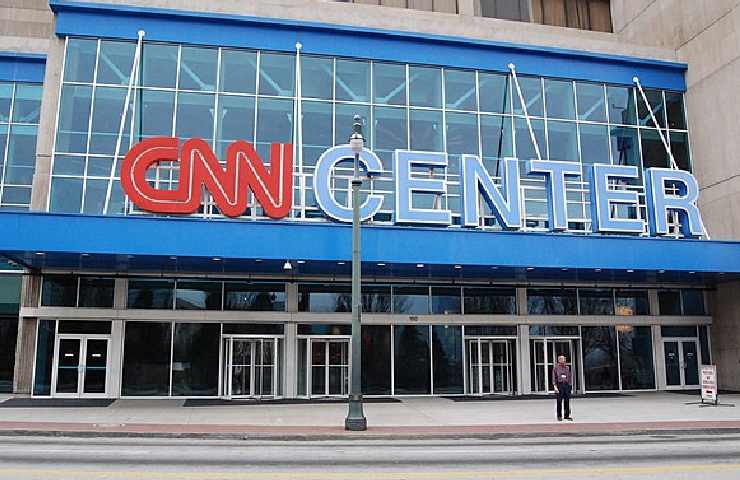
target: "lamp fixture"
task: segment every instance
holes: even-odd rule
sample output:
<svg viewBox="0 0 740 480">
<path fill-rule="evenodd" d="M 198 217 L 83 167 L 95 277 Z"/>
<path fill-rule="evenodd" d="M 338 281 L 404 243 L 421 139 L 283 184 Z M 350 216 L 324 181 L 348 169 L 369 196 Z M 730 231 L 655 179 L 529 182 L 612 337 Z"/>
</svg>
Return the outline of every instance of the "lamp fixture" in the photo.
<svg viewBox="0 0 740 480">
<path fill-rule="evenodd" d="M 283 269 L 286 270 L 291 270 L 294 268 L 289 260 L 286 260 L 283 266 Z"/>
</svg>

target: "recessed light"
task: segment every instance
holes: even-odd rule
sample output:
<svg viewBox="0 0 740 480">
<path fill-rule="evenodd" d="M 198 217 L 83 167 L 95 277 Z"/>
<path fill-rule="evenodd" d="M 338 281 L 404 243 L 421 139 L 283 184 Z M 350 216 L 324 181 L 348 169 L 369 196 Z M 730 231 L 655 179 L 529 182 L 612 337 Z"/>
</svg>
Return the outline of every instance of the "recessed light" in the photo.
<svg viewBox="0 0 740 480">
<path fill-rule="evenodd" d="M 531 271 L 535 269 L 534 267 L 527 267 L 526 269 L 527 271 Z"/>
<path fill-rule="evenodd" d="M 377 263 L 377 266 L 381 267 L 386 266 L 386 263 L 384 263 L 380 262 L 382 263 Z"/>
<path fill-rule="evenodd" d="M 134 257 L 134 255 L 127 255 L 128 260 L 129 259 L 133 259 Z"/>
<path fill-rule="evenodd" d="M 300 264 L 304 264 L 307 262 L 304 260 L 297 260 L 297 263 Z"/>
<path fill-rule="evenodd" d="M 462 265 L 454 265 L 454 268 L 457 269 L 462 269 Z"/>
<path fill-rule="evenodd" d="M 342 261 L 337 262 L 338 265 L 345 265 L 346 262 Z"/>
<path fill-rule="evenodd" d="M 693 271 L 690 271 L 689 274 L 694 274 L 697 272 Z"/>
<path fill-rule="evenodd" d="M 490 268 L 492 268 L 492 270 L 496 270 L 500 267 L 494 266 Z"/>
<path fill-rule="evenodd" d="M 262 261 L 262 259 L 255 259 L 256 264 L 257 263 L 261 263 Z"/>
<path fill-rule="evenodd" d="M 291 262 L 288 260 L 286 260 L 283 266 L 283 269 L 286 270 L 292 270 L 293 267 L 292 266 Z"/>
<path fill-rule="evenodd" d="M 666 271 L 665 269 L 661 269 L 657 272 L 660 274 L 664 274 Z"/>
<path fill-rule="evenodd" d="M 723 275 L 726 273 L 724 272 L 719 272 L 719 275 Z"/>
<path fill-rule="evenodd" d="M 597 273 L 602 271 L 602 269 L 598 268 L 597 268 L 593 271 L 597 272 Z"/>
<path fill-rule="evenodd" d="M 88 257 L 91 255 L 87 253 L 82 253 L 81 256 L 84 257 Z"/>
<path fill-rule="evenodd" d="M 36 255 L 41 256 L 45 255 L 45 253 L 43 252 L 35 252 Z"/>
<path fill-rule="evenodd" d="M 170 256 L 169 259 L 172 260 L 177 260 L 177 257 L 175 256 Z"/>
<path fill-rule="evenodd" d="M 417 266 L 415 267 L 420 268 L 424 268 L 425 265 L 423 263 L 419 263 L 415 265 Z"/>
<path fill-rule="evenodd" d="M 213 256 L 212 261 L 216 261 L 217 262 L 223 260 L 219 257 L 214 257 Z"/>
<path fill-rule="evenodd" d="M 566 272 L 568 271 L 568 268 L 561 268 L 561 271 Z"/>
<path fill-rule="evenodd" d="M 627 269 L 627 273 L 634 273 L 634 270 L 632 269 Z"/>
</svg>

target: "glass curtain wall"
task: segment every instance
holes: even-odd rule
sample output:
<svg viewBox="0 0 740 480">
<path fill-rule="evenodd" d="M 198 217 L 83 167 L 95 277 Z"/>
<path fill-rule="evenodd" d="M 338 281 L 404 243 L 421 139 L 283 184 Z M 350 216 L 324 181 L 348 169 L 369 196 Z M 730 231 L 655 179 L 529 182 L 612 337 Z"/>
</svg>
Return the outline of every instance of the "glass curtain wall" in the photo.
<svg viewBox="0 0 740 480">
<path fill-rule="evenodd" d="M 33 83 L 0 82 L 0 210 L 28 210 L 31 200 L 31 190 L 36 160 L 36 143 L 40 112 L 42 89 L 42 85 Z"/>
<path fill-rule="evenodd" d="M 313 174 L 318 157 L 328 147 L 346 143 L 355 113 L 362 117 L 369 147 L 379 155 L 385 172 L 363 186 L 363 195 L 373 192 L 385 196 L 384 205 L 373 221 L 389 222 L 394 201 L 392 155 L 395 148 L 447 152 L 450 165 L 413 174 L 448 180 L 448 191 L 445 195 L 414 193 L 414 206 L 460 210 L 459 172 L 461 154 L 478 154 L 491 175 L 500 180 L 500 158 L 514 156 L 525 162 L 536 154 L 511 77 L 504 73 L 323 56 L 302 55 L 301 121 L 302 143 L 295 158 L 294 203 L 290 218 L 298 219 L 322 217 L 313 194 Z M 270 142 L 292 143 L 295 124 L 295 54 L 145 42 L 140 73 L 129 109 L 117 165 L 131 144 L 155 135 L 202 138 L 212 146 L 221 160 L 229 143 L 240 138 L 254 143 L 267 164 Z M 135 45 L 126 41 L 68 38 L 53 162 L 49 211 L 101 214 L 110 182 L 112 192 L 108 214 L 145 214 L 127 202 L 120 188 L 118 169 L 110 175 Z M 543 159 L 570 161 L 585 166 L 595 163 L 668 167 L 668 160 L 646 106 L 632 87 L 549 78 L 520 76 L 520 83 L 533 123 L 535 136 Z M 681 169 L 691 170 L 683 96 L 675 91 L 647 90 L 651 105 Z M 590 231 L 587 178 L 574 176 L 566 182 L 570 229 Z M 547 213 L 543 178 L 523 177 L 526 229 L 545 229 Z M 171 189 L 178 183 L 178 165 L 163 163 L 149 172 L 149 179 L 156 188 Z M 347 205 L 351 165 L 336 167 L 331 186 L 338 201 Z M 221 215 L 208 198 L 196 216 L 209 217 Z M 493 215 L 484 204 L 483 226 L 498 229 Z M 244 218 L 263 218 L 259 207 L 247 209 Z M 644 217 L 644 212 L 623 210 L 617 216 Z M 644 204 L 642 188 L 627 183 L 622 187 L 639 191 Z"/>
</svg>

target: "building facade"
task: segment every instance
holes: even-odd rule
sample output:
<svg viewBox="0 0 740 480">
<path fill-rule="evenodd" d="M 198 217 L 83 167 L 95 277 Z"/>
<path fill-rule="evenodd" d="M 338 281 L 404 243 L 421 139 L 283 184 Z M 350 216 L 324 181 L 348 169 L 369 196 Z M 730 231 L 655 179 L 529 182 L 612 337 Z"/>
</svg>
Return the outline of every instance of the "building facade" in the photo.
<svg viewBox="0 0 740 480">
<path fill-rule="evenodd" d="M 721 388 L 740 389 L 740 335 L 738 198 L 740 169 L 732 154 L 734 97 L 722 99 L 739 45 L 714 45 L 707 56 L 702 42 L 740 14 L 727 2 L 600 0 L 354 2 L 299 0 L 276 2 L 96 1 L 7 2 L 0 57 L 0 222 L 8 233 L 0 241 L 4 266 L 0 292 L 0 389 L 40 397 L 143 397 L 316 398 L 347 395 L 350 381 L 351 233 L 348 224 L 352 153 L 346 145 L 357 115 L 364 134 L 362 202 L 362 382 L 364 395 L 521 395 L 551 392 L 550 371 L 558 354 L 568 357 L 579 393 L 699 388 L 700 365 L 717 364 Z M 700 22 L 683 17 L 706 3 Z"/>
</svg>

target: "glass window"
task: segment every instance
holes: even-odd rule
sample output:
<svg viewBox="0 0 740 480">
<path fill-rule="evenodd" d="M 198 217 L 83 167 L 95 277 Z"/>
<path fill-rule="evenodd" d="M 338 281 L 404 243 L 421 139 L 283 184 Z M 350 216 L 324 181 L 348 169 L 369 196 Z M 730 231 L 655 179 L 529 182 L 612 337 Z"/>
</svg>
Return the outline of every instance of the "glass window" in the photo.
<svg viewBox="0 0 740 480">
<path fill-rule="evenodd" d="M 526 120 L 523 118 L 515 118 L 515 124 L 516 150 L 515 155 L 519 160 L 524 161 L 537 158 L 535 149 Z M 540 153 L 543 159 L 547 158 L 547 154 L 545 136 L 545 127 L 544 120 L 531 120 L 532 126 Z"/>
<path fill-rule="evenodd" d="M 463 367 L 462 340 L 462 330 L 461 326 L 445 325 L 433 325 L 432 329 L 433 369 L 433 386 L 434 394 L 463 394 Z"/>
<path fill-rule="evenodd" d="M 347 284 L 324 285 L 318 284 L 299 284 L 299 311 L 322 312 L 351 312 L 351 286 Z"/>
<path fill-rule="evenodd" d="M 553 288 L 549 289 L 544 288 L 539 289 L 527 288 L 527 302 L 529 314 L 544 315 L 577 315 L 577 300 L 576 289 L 557 289 Z"/>
<path fill-rule="evenodd" d="M 512 117 L 487 115 L 480 115 L 480 128 L 483 157 L 501 158 L 514 156 L 513 145 L 512 122 Z"/>
<path fill-rule="evenodd" d="M 580 82 L 576 82 L 576 87 L 578 111 L 578 119 L 587 121 L 606 122 L 607 118 L 604 86 L 599 84 Z"/>
<path fill-rule="evenodd" d="M 517 336 L 517 327 L 514 325 L 489 325 L 481 326 L 465 325 L 465 336 Z"/>
<path fill-rule="evenodd" d="M 609 145 L 610 140 L 608 127 L 606 125 L 580 124 L 579 126 L 580 134 L 581 160 L 584 165 L 589 164 L 610 164 Z"/>
<path fill-rule="evenodd" d="M 140 93 L 141 108 L 135 109 L 136 116 L 135 127 L 139 141 L 143 138 L 154 136 L 171 136 L 173 133 L 173 116 L 175 100 L 175 92 L 171 91 L 143 90 Z"/>
<path fill-rule="evenodd" d="M 410 100 L 410 105 L 415 106 L 441 108 L 442 102 L 442 73 L 441 69 L 434 67 L 425 67 L 409 66 Z"/>
<path fill-rule="evenodd" d="M 399 148 L 405 149 L 408 148 L 408 130 L 406 112 L 406 108 L 380 107 L 373 107 L 374 128 L 373 130 L 374 146 L 376 149 L 393 151 Z"/>
<path fill-rule="evenodd" d="M 256 142 L 264 144 L 277 143 L 290 143 L 292 139 L 293 123 L 292 125 L 293 111 L 293 100 L 282 99 L 259 98 L 257 104 L 258 111 L 257 134 Z"/>
<path fill-rule="evenodd" d="M 20 123 L 39 123 L 42 91 L 42 86 L 37 84 L 17 84 L 16 89 L 13 107 L 13 122 Z"/>
<path fill-rule="evenodd" d="M 428 287 L 422 286 L 393 286 L 393 313 L 401 314 L 422 315 L 429 314 L 429 291 Z"/>
<path fill-rule="evenodd" d="M 660 128 L 665 128 L 666 124 L 665 117 L 665 109 L 664 107 L 662 91 L 657 90 L 645 89 L 644 91 L 647 99 Z M 641 125 L 656 128 L 656 126 L 650 114 L 650 111 L 644 101 L 642 96 L 638 91 L 637 95 L 638 117 Z"/>
<path fill-rule="evenodd" d="M 220 310 L 222 307 L 222 283 L 211 281 L 188 281 L 178 280 L 176 284 L 176 291 L 175 308 L 185 310 Z"/>
<path fill-rule="evenodd" d="M 651 326 L 628 326 L 617 326 L 618 333 L 622 389 L 626 390 L 655 389 L 655 380 Z"/>
<path fill-rule="evenodd" d="M 98 61 L 97 84 L 127 85 L 129 82 L 136 48 L 136 44 L 132 42 L 101 40 L 100 53 Z"/>
<path fill-rule="evenodd" d="M 394 394 L 398 395 L 409 394 L 431 394 L 430 348 L 429 325 L 395 325 L 394 330 L 395 376 L 395 387 Z"/>
<path fill-rule="evenodd" d="M 411 149 L 416 150 L 424 150 L 438 152 L 443 151 L 443 132 L 442 127 L 443 123 L 441 111 L 423 110 L 418 110 L 412 109 L 410 113 L 410 123 Z"/>
<path fill-rule="evenodd" d="M 516 288 L 477 287 L 464 287 L 464 314 L 516 314 Z"/>
<path fill-rule="evenodd" d="M 299 324 L 297 328 L 297 333 L 300 335 L 345 335 L 343 336 L 351 335 L 352 326 L 349 324 Z"/>
<path fill-rule="evenodd" d="M 75 321 L 65 320 L 59 322 L 58 329 L 58 333 L 71 334 L 110 334 L 112 327 L 110 321 Z"/>
<path fill-rule="evenodd" d="M 391 287 L 388 285 L 362 285 L 361 294 L 362 306 L 363 312 L 386 313 L 391 313 Z"/>
<path fill-rule="evenodd" d="M 548 133 L 549 155 L 550 160 L 561 161 L 578 162 L 578 144 L 577 127 L 576 123 L 551 120 L 548 123 Z M 541 152 L 544 157 L 544 150 Z"/>
<path fill-rule="evenodd" d="M 362 325 L 362 392 L 366 395 L 391 395 L 391 327 L 386 325 Z"/>
<path fill-rule="evenodd" d="M 477 154 L 478 150 L 478 130 L 477 117 L 475 114 L 461 113 L 447 113 L 446 117 L 447 139 L 447 148 L 446 150 L 448 154 Z"/>
<path fill-rule="evenodd" d="M 325 150 L 333 145 L 332 107 L 331 103 L 326 102 L 304 101 L 302 104 L 304 159 L 304 165 L 315 165 L 319 157 Z M 350 123 L 344 125 L 350 132 L 353 123 L 350 119 Z M 310 152 L 314 155 L 306 156 L 306 151 Z"/>
<path fill-rule="evenodd" d="M 114 155 L 119 132 L 121 116 L 124 110 L 127 91 L 123 88 L 109 87 L 96 87 L 93 105 L 93 118 L 91 124 L 91 133 L 89 149 L 90 153 L 96 153 Z M 129 143 L 128 136 L 130 122 L 126 121 L 123 131 L 120 154 L 125 152 Z M 130 109 L 126 117 L 130 119 Z"/>
<path fill-rule="evenodd" d="M 432 309 L 432 314 L 458 314 L 462 313 L 461 308 L 461 291 L 460 287 L 432 287 L 431 299 Z"/>
<path fill-rule="evenodd" d="M 352 104 L 342 104 L 338 103 L 334 104 L 335 128 L 335 132 L 334 143 L 329 145 L 340 145 L 347 144 L 349 138 L 353 131 L 354 119 L 355 114 L 361 116 L 361 124 L 363 128 L 363 134 L 365 137 L 366 146 L 372 145 L 372 133 L 369 127 L 370 117 L 370 106 L 366 105 Z M 331 135 L 333 129 L 329 125 L 328 132 L 321 133 L 322 139 L 325 134 Z M 330 104 L 324 103 L 329 109 L 332 108 Z"/>
<path fill-rule="evenodd" d="M 4 183 L 8 184 L 23 185 L 31 185 L 35 168 L 36 154 L 37 126 L 21 125 L 12 125 L 10 130 L 5 169 Z"/>
<path fill-rule="evenodd" d="M 376 62 L 373 63 L 374 95 L 374 103 L 378 104 L 401 105 L 406 105 L 406 66 L 402 64 L 397 64 Z"/>
<path fill-rule="evenodd" d="M 479 72 L 479 91 L 480 111 L 484 112 L 501 113 L 511 113 L 511 93 L 508 75 L 503 74 Z"/>
<path fill-rule="evenodd" d="M 661 337 L 697 337 L 697 326 L 661 326 Z"/>
<path fill-rule="evenodd" d="M 370 97 L 370 62 L 350 60 L 336 59 L 336 79 L 335 94 L 336 100 L 342 101 L 368 102 Z"/>
<path fill-rule="evenodd" d="M 284 335 L 284 324 L 246 323 L 223 323 L 223 334 L 245 334 L 268 335 Z"/>
<path fill-rule="evenodd" d="M 537 77 L 518 76 L 518 80 L 524 101 L 526 102 L 527 112 L 530 116 L 535 116 L 540 117 L 544 116 L 544 113 L 541 78 Z M 513 96 L 514 98 L 514 114 L 523 115 L 524 111 L 521 104 L 517 90 L 514 88 Z"/>
<path fill-rule="evenodd" d="M 615 291 L 616 303 L 616 315 L 649 315 L 649 302 L 647 290 L 640 290 L 618 289 Z"/>
<path fill-rule="evenodd" d="M 91 111 L 92 87 L 86 86 L 64 85 L 61 92 L 56 143 L 56 152 L 87 153 L 87 140 L 88 124 Z"/>
<path fill-rule="evenodd" d="M 194 138 L 201 138 L 211 145 L 213 136 L 213 117 L 215 106 L 215 95 L 211 94 L 189 93 L 179 93 L 177 99 L 176 136 L 183 139 Z"/>
<path fill-rule="evenodd" d="M 640 133 L 642 149 L 643 168 L 657 167 L 668 168 L 670 165 L 668 154 L 657 130 L 649 129 L 641 129 Z M 666 136 L 666 131 L 662 133 Z"/>
<path fill-rule="evenodd" d="M 91 277 L 80 277 L 79 294 L 79 307 L 112 308 L 114 297 L 114 287 L 115 281 L 113 278 Z"/>
<path fill-rule="evenodd" d="M 55 341 L 56 320 L 40 320 L 38 324 L 36 350 L 35 373 L 34 377 L 33 394 L 41 396 L 50 395 L 51 391 L 51 384 L 53 357 Z"/>
<path fill-rule="evenodd" d="M 12 315 L 14 319 L 18 317 L 20 306 L 20 302 L 22 275 L 10 275 L 0 276 L 0 315 Z M 7 265 L 5 268 L 9 268 Z"/>
<path fill-rule="evenodd" d="M 127 307 L 133 309 L 173 309 L 174 284 L 174 280 L 162 279 L 130 279 L 128 287 L 128 298 Z"/>
<path fill-rule="evenodd" d="M 17 341 L 18 319 L 17 317 L 0 317 L 0 392 L 5 393 L 12 393 L 14 373 L 16 345 Z"/>
<path fill-rule="evenodd" d="M 220 91 L 226 92 L 243 93 L 255 93 L 256 89 L 257 53 L 252 51 L 238 50 L 222 49 L 221 58 Z"/>
<path fill-rule="evenodd" d="M 545 92 L 547 116 L 550 118 L 567 119 L 575 119 L 575 101 L 573 87 L 573 83 L 569 81 L 546 79 L 544 83 L 545 87 Z"/>
<path fill-rule="evenodd" d="M 683 309 L 683 315 L 706 315 L 707 313 L 705 308 L 704 295 L 704 291 L 699 289 L 681 289 L 681 297 Z"/>
<path fill-rule="evenodd" d="M 143 86 L 150 87 L 156 87 L 175 88 L 176 84 L 177 76 L 178 46 L 172 45 L 145 43 L 142 50 L 142 56 L 141 79 Z"/>
<path fill-rule="evenodd" d="M 289 55 L 273 53 L 261 53 L 260 58 L 260 66 L 259 93 L 263 95 L 291 96 L 294 94 L 295 80 L 295 59 L 293 55 Z"/>
<path fill-rule="evenodd" d="M 686 133 L 670 131 L 670 142 L 671 152 L 679 169 L 687 171 L 692 171 L 690 159 L 688 139 L 688 134 Z"/>
<path fill-rule="evenodd" d="M 613 124 L 631 125 L 635 125 L 637 122 L 634 94 L 634 89 L 630 87 L 607 86 L 607 98 L 608 104 L 609 122 Z"/>
<path fill-rule="evenodd" d="M 619 385 L 618 359 L 616 330 L 613 326 L 589 327 L 583 326 L 581 330 L 583 349 L 583 359 L 586 390 L 619 390 Z"/>
<path fill-rule="evenodd" d="M 192 47 L 182 46 L 181 51 L 179 82 L 179 88 L 187 90 L 214 91 L 216 86 L 216 81 L 218 66 L 218 50 L 212 48 Z"/>
<path fill-rule="evenodd" d="M 636 128 L 622 127 L 610 127 L 610 132 L 611 152 L 613 160 L 612 164 L 619 165 L 623 165 L 641 167 L 639 147 L 638 132 Z"/>
<path fill-rule="evenodd" d="M 225 310 L 274 311 L 285 311 L 285 285 L 282 283 L 261 283 L 239 282 L 226 282 L 224 286 L 225 292 L 224 294 Z"/>
<path fill-rule="evenodd" d="M 237 140 L 245 140 L 250 142 L 254 142 L 255 108 L 255 101 L 254 97 L 237 96 L 231 96 L 221 95 L 218 100 L 218 107 L 216 145 L 218 158 L 223 160 L 226 159 L 226 153 L 229 145 Z"/>
<path fill-rule="evenodd" d="M 175 327 L 173 350 L 172 377 L 172 395 L 201 396 L 213 396 L 218 395 L 219 344 L 221 336 L 221 328 L 219 323 L 177 323 Z"/>
<path fill-rule="evenodd" d="M 121 395 L 126 396 L 169 396 L 170 376 L 171 341 L 172 330 L 170 322 L 137 322 L 127 321 L 125 327 Z"/>
<path fill-rule="evenodd" d="M 680 290 L 658 290 L 659 314 L 662 315 L 681 315 L 681 305 Z"/>
<path fill-rule="evenodd" d="M 614 298 L 612 289 L 578 289 L 580 305 L 580 315 L 614 315 Z"/>
<path fill-rule="evenodd" d="M 709 327 L 705 325 L 700 325 L 698 328 L 699 337 L 701 352 L 701 360 L 703 365 L 708 365 L 712 363 L 711 358 L 711 354 L 709 342 Z"/>
<path fill-rule="evenodd" d="M 462 110 L 477 110 L 477 105 L 476 79 L 474 71 L 466 71 L 450 69 L 445 69 L 444 75 L 445 79 L 445 101 L 447 109 Z"/>
<path fill-rule="evenodd" d="M 70 178 L 52 178 L 50 205 L 49 209 L 51 212 L 68 213 L 80 213 L 81 209 L 83 184 L 82 179 Z"/>
<path fill-rule="evenodd" d="M 70 275 L 43 275 L 41 306 L 48 306 L 75 307 L 77 304 L 77 299 L 78 277 Z"/>
<path fill-rule="evenodd" d="M 65 63 L 64 81 L 69 82 L 92 83 L 94 79 L 94 73 L 97 54 L 97 40 L 70 38 L 67 45 Z"/>
<path fill-rule="evenodd" d="M 333 99 L 334 60 L 329 57 L 304 56 L 301 56 L 301 93 L 303 98 Z"/>
<path fill-rule="evenodd" d="M 683 96 L 681 93 L 673 92 L 665 92 L 666 105 L 666 109 L 668 120 L 668 126 L 672 129 L 680 129 L 682 130 L 687 128 L 684 107 Z"/>
<path fill-rule="evenodd" d="M 13 83 L 0 82 L 0 122 L 8 122 L 10 118 L 10 114 L 14 87 Z"/>
</svg>

